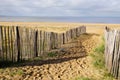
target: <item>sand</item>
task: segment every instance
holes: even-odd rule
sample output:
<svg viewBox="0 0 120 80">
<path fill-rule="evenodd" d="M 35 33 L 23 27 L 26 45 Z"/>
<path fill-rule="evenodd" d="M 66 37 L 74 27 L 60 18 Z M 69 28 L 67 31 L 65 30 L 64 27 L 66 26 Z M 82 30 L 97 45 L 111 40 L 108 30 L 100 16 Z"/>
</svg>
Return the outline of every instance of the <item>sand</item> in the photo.
<svg viewBox="0 0 120 80">
<path fill-rule="evenodd" d="M 101 71 L 98 71 L 100 70 L 94 69 L 91 65 L 91 58 L 88 56 L 85 55 L 91 52 L 90 51 L 94 48 L 97 43 L 99 35 L 91 34 L 83 34 L 85 35 L 81 35 L 78 39 L 74 40 L 68 44 L 65 44 L 63 48 L 64 48 L 64 52 L 62 51 L 56 53 L 57 55 L 58 56 L 51 57 L 47 57 L 47 59 L 43 60 L 44 61 L 39 60 L 31 62 L 32 61 L 28 62 L 18 65 L 14 66 L 15 67 L 10 67 L 2 69 L 0 69 L 0 78 L 1 80 L 3 79 L 10 80 L 8 79 L 15 80 L 77 80 L 74 78 L 82 76 L 91 78 L 91 77 L 95 79 L 95 80 L 99 80 L 99 78 L 101 78 L 103 73 L 105 72 Z M 68 46 L 70 45 L 74 45 L 72 47 Z"/>
<path fill-rule="evenodd" d="M 120 24 L 97 24 L 79 23 L 58 23 L 40 22 L 0 22 L 0 25 L 10 26 L 14 26 L 31 27 L 35 27 L 42 30 L 58 32 L 63 32 L 71 28 L 77 27 L 83 25 L 87 27 L 87 34 L 82 35 L 76 39 L 71 42 L 62 46 L 66 50 L 63 52 L 58 52 L 57 55 L 58 55 L 56 58 L 56 56 L 49 59 L 49 58 L 43 62 L 40 60 L 32 62 L 23 63 L 22 65 L 17 65 L 12 67 L 2 68 L 0 70 L 0 79 L 4 79 L 21 80 L 77 80 L 74 78 L 82 76 L 85 77 L 92 78 L 95 80 L 103 80 L 104 75 L 104 70 L 99 70 L 94 68 L 91 63 L 92 61 L 90 60 L 92 60 L 90 56 L 85 56 L 90 54 L 96 46 L 96 45 L 100 44 L 101 40 L 101 38 L 104 34 L 104 30 L 105 26 L 108 26 L 112 28 L 120 28 Z M 72 47 L 69 46 L 72 45 Z"/>
<path fill-rule="evenodd" d="M 104 32 L 104 27 L 109 26 L 107 27 L 114 28 L 120 28 L 120 24 L 104 24 L 90 23 L 68 23 L 64 22 L 66 23 L 61 22 L 63 23 L 57 22 L 0 22 L 0 25 L 11 26 L 15 26 L 28 27 L 32 27 L 33 29 L 33 27 L 38 29 L 48 31 L 59 32 L 61 32 L 59 33 L 64 32 L 69 29 L 72 28 L 80 26 L 84 26 L 83 25 L 87 27 L 87 32 L 90 33 L 94 33 L 103 34 Z"/>
</svg>

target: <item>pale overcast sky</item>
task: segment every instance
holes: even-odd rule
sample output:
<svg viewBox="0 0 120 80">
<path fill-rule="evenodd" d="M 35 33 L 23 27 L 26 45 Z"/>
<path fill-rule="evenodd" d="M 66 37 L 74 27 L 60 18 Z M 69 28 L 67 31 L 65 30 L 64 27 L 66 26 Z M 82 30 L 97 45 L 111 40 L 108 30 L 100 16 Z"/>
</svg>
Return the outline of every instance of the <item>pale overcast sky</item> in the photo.
<svg viewBox="0 0 120 80">
<path fill-rule="evenodd" d="M 105 16 L 120 17 L 120 0 L 0 0 L 0 15 L 13 16 L 99 16 L 97 17 Z"/>
</svg>

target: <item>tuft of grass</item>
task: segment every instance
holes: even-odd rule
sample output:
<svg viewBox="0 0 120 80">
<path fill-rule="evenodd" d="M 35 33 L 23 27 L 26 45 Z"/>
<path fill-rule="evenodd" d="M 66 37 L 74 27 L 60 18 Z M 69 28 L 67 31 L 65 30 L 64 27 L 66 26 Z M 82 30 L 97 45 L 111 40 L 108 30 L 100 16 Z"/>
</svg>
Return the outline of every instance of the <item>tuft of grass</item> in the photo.
<svg viewBox="0 0 120 80">
<path fill-rule="evenodd" d="M 100 53 L 104 54 L 105 46 L 104 42 L 103 41 L 100 45 L 95 48 L 94 52 L 99 53 Z"/>
<path fill-rule="evenodd" d="M 76 37 L 72 40 L 76 40 L 78 38 Z"/>
<path fill-rule="evenodd" d="M 15 73 L 18 75 L 22 75 L 24 73 L 23 70 L 19 70 Z"/>
<path fill-rule="evenodd" d="M 17 70 L 19 71 L 14 72 L 16 71 L 11 72 L 10 75 L 10 76 L 19 75 L 23 75 L 24 72 L 21 70 Z"/>
<path fill-rule="evenodd" d="M 43 57 L 41 56 L 37 57 L 36 57 L 32 59 L 27 60 L 29 61 L 34 61 L 43 60 Z"/>
<path fill-rule="evenodd" d="M 49 57 L 56 57 L 58 55 L 56 53 L 52 52 L 51 52 L 46 55 Z"/>
<path fill-rule="evenodd" d="M 102 41 L 105 42 L 105 38 L 103 34 L 102 39 Z"/>
<path fill-rule="evenodd" d="M 97 46 L 94 50 L 93 54 L 91 54 L 91 55 L 93 59 L 93 64 L 95 67 L 100 69 L 105 68 L 105 63 L 104 54 L 105 48 L 104 37 L 102 37 L 102 41 L 100 45 Z"/>
<path fill-rule="evenodd" d="M 75 78 L 75 80 L 93 80 L 87 77 L 77 77 L 79 78 Z"/>
<path fill-rule="evenodd" d="M 98 55 L 98 53 L 94 53 L 93 55 L 92 53 L 93 63 L 93 64 L 95 67 L 100 69 L 105 68 L 105 60 L 103 54 L 99 53 Z"/>
<path fill-rule="evenodd" d="M 4 71 L 4 69 L 0 69 L 0 73 L 3 73 Z"/>
<path fill-rule="evenodd" d="M 11 72 L 9 75 L 13 77 L 13 76 L 17 74 L 15 72 Z"/>
<path fill-rule="evenodd" d="M 106 72 L 105 71 L 104 76 L 102 80 L 114 80 L 114 77 L 109 73 Z"/>
</svg>

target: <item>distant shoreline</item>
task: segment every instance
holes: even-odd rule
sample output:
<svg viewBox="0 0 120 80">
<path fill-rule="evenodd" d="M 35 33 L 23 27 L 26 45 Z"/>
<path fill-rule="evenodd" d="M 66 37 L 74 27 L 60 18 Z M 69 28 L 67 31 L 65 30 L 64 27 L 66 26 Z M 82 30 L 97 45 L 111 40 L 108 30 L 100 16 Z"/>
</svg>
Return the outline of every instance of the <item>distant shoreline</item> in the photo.
<svg viewBox="0 0 120 80">
<path fill-rule="evenodd" d="M 2 24 L 7 23 L 14 23 L 12 24 L 16 23 L 14 24 L 19 23 L 24 24 L 28 23 L 35 24 L 42 24 L 40 23 L 45 24 L 49 24 L 47 23 L 54 24 L 87 24 L 94 25 L 92 24 L 105 25 L 120 25 L 120 23 L 87 23 L 83 22 L 85 23 L 81 22 L 46 22 L 48 21 L 44 22 L 46 21 L 40 22 L 36 22 L 22 21 L 0 21 L 0 25 L 2 22 Z"/>
<path fill-rule="evenodd" d="M 60 23 L 58 22 L 63 23 L 63 22 L 68 23 L 90 23 L 95 24 L 93 23 L 104 24 L 120 24 L 120 17 L 11 17 L 13 16 L 9 17 L 11 16 L 7 17 L 4 17 L 0 16 L 0 22 L 55 22 Z"/>
</svg>

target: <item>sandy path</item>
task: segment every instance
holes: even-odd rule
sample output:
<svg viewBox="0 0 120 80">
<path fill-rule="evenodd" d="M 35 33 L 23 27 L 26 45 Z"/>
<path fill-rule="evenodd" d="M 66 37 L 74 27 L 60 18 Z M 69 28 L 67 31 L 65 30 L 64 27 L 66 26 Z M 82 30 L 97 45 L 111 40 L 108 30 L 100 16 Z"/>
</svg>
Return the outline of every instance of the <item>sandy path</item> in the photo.
<svg viewBox="0 0 120 80">
<path fill-rule="evenodd" d="M 13 80 L 71 80 L 79 76 L 91 77 L 96 79 L 97 80 L 101 77 L 103 72 L 98 70 L 94 69 L 91 64 L 91 59 L 88 55 L 96 45 L 98 43 L 100 36 L 99 34 L 85 34 L 83 35 L 82 35 L 78 38 L 67 44 L 63 46 L 62 50 L 61 50 L 57 52 L 57 56 L 51 58 L 51 57 L 41 61 L 42 60 L 37 61 L 29 62 L 24 63 L 14 67 L 9 67 L 4 69 L 0 69 L 0 80 L 10 79 Z M 22 74 L 20 74 L 20 71 L 22 71 Z M 16 73 L 17 72 L 19 73 Z"/>
</svg>

